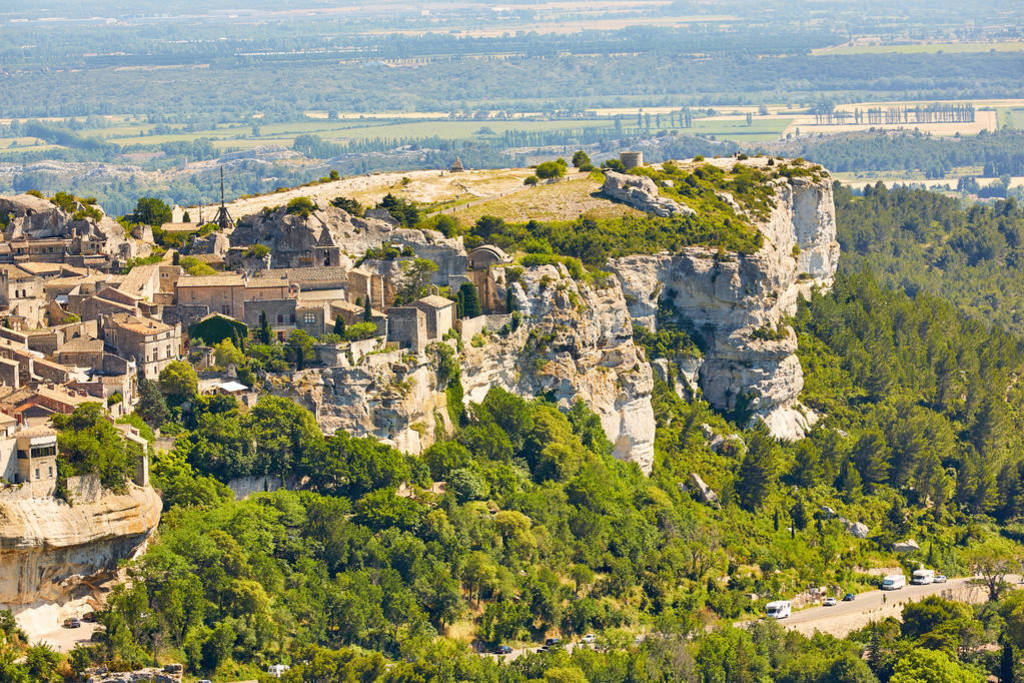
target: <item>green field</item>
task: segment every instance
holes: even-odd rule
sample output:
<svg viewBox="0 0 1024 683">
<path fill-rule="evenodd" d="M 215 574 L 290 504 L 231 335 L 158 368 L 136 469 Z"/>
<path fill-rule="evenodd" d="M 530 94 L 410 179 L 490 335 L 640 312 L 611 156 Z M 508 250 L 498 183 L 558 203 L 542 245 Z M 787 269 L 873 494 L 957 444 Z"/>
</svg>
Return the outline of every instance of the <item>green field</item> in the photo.
<svg viewBox="0 0 1024 683">
<path fill-rule="evenodd" d="M 999 52 L 1024 51 L 1024 41 L 1006 41 L 1002 42 L 922 43 L 906 44 L 868 45 L 844 45 L 813 50 L 812 56 L 899 53 L 909 54 L 914 53 L 971 53 L 995 51 Z"/>
<path fill-rule="evenodd" d="M 1024 129 L 1024 109 L 1004 107 L 997 110 L 998 124 L 1000 128 L 1005 128 Z"/>
<path fill-rule="evenodd" d="M 111 126 L 80 129 L 75 132 L 82 137 L 92 137 L 125 147 L 158 145 L 173 142 L 189 142 L 203 138 L 210 139 L 218 149 L 249 149 L 265 145 L 292 146 L 297 135 L 312 134 L 333 142 L 363 141 L 377 138 L 407 140 L 436 137 L 447 140 L 500 138 L 508 131 L 531 133 L 584 129 L 612 129 L 616 123 L 610 118 L 566 119 L 463 120 L 441 119 L 344 119 L 340 120 L 310 119 L 253 126 L 251 122 L 227 123 L 199 130 L 186 130 L 185 124 L 164 124 L 161 134 L 152 134 L 157 125 L 133 117 L 123 116 L 112 122 Z M 666 130 L 741 142 L 761 142 L 775 140 L 790 123 L 790 119 L 764 119 L 755 117 L 749 127 L 744 119 L 694 119 L 691 127 L 682 129 L 653 125 L 649 133 Z M 38 145 L 34 138 L 2 138 L 0 142 L 0 152 L 23 150 L 41 151 L 57 147 L 53 145 Z M 626 123 L 625 134 L 636 134 L 635 120 L 630 117 Z M 8 149 L 15 140 L 18 146 Z"/>
</svg>

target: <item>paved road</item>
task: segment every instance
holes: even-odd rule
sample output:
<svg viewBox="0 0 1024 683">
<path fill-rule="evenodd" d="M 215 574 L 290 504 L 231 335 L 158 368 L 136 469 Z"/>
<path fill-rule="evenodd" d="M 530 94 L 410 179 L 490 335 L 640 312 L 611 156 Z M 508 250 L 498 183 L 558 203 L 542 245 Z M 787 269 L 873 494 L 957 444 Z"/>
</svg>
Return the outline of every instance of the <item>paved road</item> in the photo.
<svg viewBox="0 0 1024 683">
<path fill-rule="evenodd" d="M 905 603 L 918 601 L 930 595 L 940 595 L 949 599 L 972 603 L 982 602 L 987 599 L 987 591 L 983 586 L 972 584 L 971 578 L 956 578 L 943 584 L 909 585 L 895 591 L 874 590 L 858 594 L 852 602 L 840 602 L 834 607 L 816 606 L 793 612 L 790 617 L 780 622 L 784 627 L 809 635 L 818 630 L 842 637 L 872 621 L 884 619 L 889 616 L 899 617 Z M 1017 577 L 1008 578 L 1013 584 Z"/>
</svg>

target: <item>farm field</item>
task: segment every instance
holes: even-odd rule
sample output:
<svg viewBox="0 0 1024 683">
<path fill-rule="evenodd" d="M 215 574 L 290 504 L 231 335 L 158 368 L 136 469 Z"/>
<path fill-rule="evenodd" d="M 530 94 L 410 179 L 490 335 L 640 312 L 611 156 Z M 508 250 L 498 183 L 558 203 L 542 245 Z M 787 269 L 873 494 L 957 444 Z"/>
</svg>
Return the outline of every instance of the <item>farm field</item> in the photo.
<svg viewBox="0 0 1024 683">
<path fill-rule="evenodd" d="M 946 53 L 1007 52 L 1024 50 L 1024 41 L 1001 41 L 999 42 L 931 42 L 899 44 L 867 44 L 845 45 L 817 49 L 811 51 L 812 56 L 835 55 L 882 54 L 890 53 L 917 54 L 927 53 L 932 54 L 942 52 Z"/>
</svg>

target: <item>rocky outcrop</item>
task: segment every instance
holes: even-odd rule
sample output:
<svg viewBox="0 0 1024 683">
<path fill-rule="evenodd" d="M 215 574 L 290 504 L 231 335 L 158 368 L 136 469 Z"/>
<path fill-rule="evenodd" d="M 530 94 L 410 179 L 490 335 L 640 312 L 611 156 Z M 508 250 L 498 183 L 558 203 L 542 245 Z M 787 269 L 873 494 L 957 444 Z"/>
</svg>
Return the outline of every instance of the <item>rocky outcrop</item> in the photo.
<svg viewBox="0 0 1024 683">
<path fill-rule="evenodd" d="M 653 385 L 651 370 L 632 340 L 632 323 L 621 288 L 613 281 L 603 286 L 573 280 L 563 266 L 550 265 L 526 269 L 513 288 L 516 309 L 524 322 L 506 335 L 490 335 L 483 346 L 464 348 L 462 362 L 463 384 L 467 401 L 479 402 L 493 385 L 529 397 L 547 395 L 566 408 L 580 398 L 597 414 L 618 458 L 635 462 L 647 473 L 653 465 L 655 424 L 650 398 Z"/>
<path fill-rule="evenodd" d="M 321 428 L 329 434 L 343 429 L 357 436 L 372 436 L 405 452 L 419 454 L 433 443 L 439 426 L 442 433 L 450 430 L 444 386 L 439 386 L 435 370 L 436 362 L 430 353 L 419 356 L 399 350 L 383 354 L 367 355 L 353 364 L 346 363 L 320 370 L 307 370 L 285 377 L 270 378 L 269 388 L 273 393 L 290 397 L 309 408 L 314 413 Z"/>
<path fill-rule="evenodd" d="M 654 330 L 659 301 L 670 303 L 680 321 L 704 352 L 698 378 L 704 397 L 719 410 L 763 420 L 777 438 L 794 439 L 802 437 L 816 417 L 797 402 L 803 386 L 802 369 L 796 355 L 796 334 L 786 325 L 785 318 L 794 314 L 799 297 L 817 287 L 831 287 L 839 255 L 831 186 L 826 178 L 819 181 L 796 178 L 775 180 L 776 203 L 769 219 L 758 226 L 764 237 L 763 247 L 754 254 L 721 254 L 701 247 L 686 248 L 677 254 L 635 255 L 613 260 L 610 265 L 621 285 L 635 322 Z"/>
<path fill-rule="evenodd" d="M 22 240 L 57 239 L 67 240 L 65 248 L 69 255 L 82 257 L 99 253 L 122 262 L 134 257 L 149 255 L 152 249 L 152 238 L 148 241 L 132 239 L 118 222 L 102 214 L 97 221 L 95 211 L 76 200 L 74 213 L 70 213 L 48 200 L 31 194 L 20 194 L 12 196 L 0 196 L 0 216 L 5 216 L 4 237 L 7 242 L 17 242 Z M 87 208 L 91 209 L 92 217 L 82 210 Z"/>
<path fill-rule="evenodd" d="M 667 197 L 660 195 L 657 183 L 652 179 L 646 176 L 625 174 L 609 170 L 605 172 L 605 180 L 601 191 L 609 197 L 627 204 L 637 209 L 663 217 L 667 217 L 679 214 L 686 215 L 696 215 L 694 210 Z"/>
<path fill-rule="evenodd" d="M 132 556 L 146 541 L 159 522 L 162 504 L 159 496 L 151 487 L 142 488 L 129 484 L 128 491 L 122 495 L 106 492 L 93 501 L 71 506 L 54 499 L 10 500 L 0 498 L 0 606 L 15 611 L 45 602 L 62 602 L 78 597 L 82 591 L 92 591 L 90 584 L 109 576 L 116 571 L 119 561 Z"/>
</svg>

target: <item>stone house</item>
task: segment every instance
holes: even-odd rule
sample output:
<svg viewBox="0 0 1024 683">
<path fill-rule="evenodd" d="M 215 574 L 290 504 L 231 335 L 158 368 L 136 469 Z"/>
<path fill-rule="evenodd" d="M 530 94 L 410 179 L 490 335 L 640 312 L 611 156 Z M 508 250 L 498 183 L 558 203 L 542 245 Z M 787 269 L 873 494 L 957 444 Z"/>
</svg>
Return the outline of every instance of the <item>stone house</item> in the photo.
<svg viewBox="0 0 1024 683">
<path fill-rule="evenodd" d="M 147 379 L 155 380 L 167 365 L 180 357 L 182 345 L 182 334 L 180 324 L 171 325 L 149 318 L 121 313 L 101 317 L 101 334 L 105 343 L 123 358 L 136 360 L 139 373 Z"/>
<path fill-rule="evenodd" d="M 47 427 L 30 427 L 23 429 L 16 433 L 17 463 L 17 482 L 35 484 L 44 482 L 55 486 L 57 471 L 57 435 L 55 431 Z"/>
<path fill-rule="evenodd" d="M 356 304 L 365 302 L 368 296 L 372 307 L 383 309 L 385 305 L 385 287 L 383 275 L 364 268 L 354 268 L 348 272 L 348 302 Z"/>
<path fill-rule="evenodd" d="M 417 353 L 422 353 L 426 346 L 428 339 L 426 315 L 421 309 L 414 306 L 403 306 L 389 308 L 387 312 L 388 319 L 387 340 L 396 342 L 402 346 L 410 348 Z"/>
<path fill-rule="evenodd" d="M 440 339 L 453 327 L 456 316 L 456 303 L 444 297 L 435 294 L 420 299 L 410 304 L 424 312 L 426 324 L 427 339 L 431 341 Z"/>
<path fill-rule="evenodd" d="M 226 275 L 191 277 L 181 277 L 176 284 L 176 303 L 179 309 L 190 309 L 194 311 L 203 311 L 198 317 L 217 312 L 250 323 L 246 313 L 246 309 L 255 309 L 258 318 L 259 306 L 254 303 L 294 299 L 298 291 L 287 279 L 271 278 L 255 278 L 248 280 L 237 274 Z"/>
</svg>

